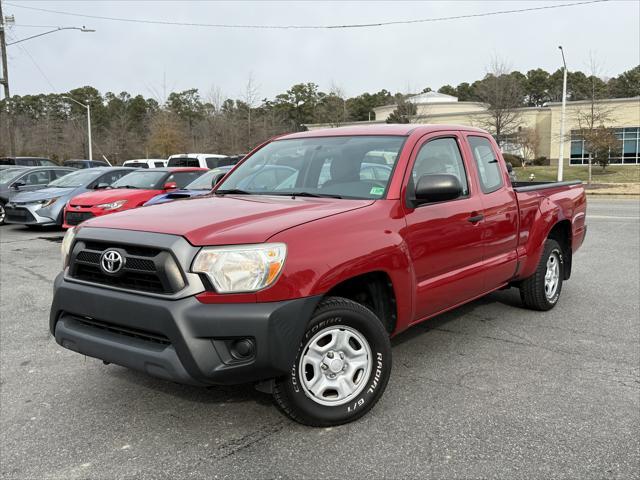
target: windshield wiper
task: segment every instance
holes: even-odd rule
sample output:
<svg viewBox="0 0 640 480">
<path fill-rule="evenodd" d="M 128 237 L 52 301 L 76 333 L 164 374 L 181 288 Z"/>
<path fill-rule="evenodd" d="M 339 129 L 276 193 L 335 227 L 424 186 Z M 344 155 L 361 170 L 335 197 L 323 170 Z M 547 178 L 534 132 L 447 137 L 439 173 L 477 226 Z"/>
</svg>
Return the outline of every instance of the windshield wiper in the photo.
<svg viewBox="0 0 640 480">
<path fill-rule="evenodd" d="M 122 185 L 124 186 L 119 186 L 115 188 L 133 189 L 138 189 L 138 187 L 131 185 Z"/>
<path fill-rule="evenodd" d="M 250 195 L 253 193 L 244 190 L 238 189 L 228 189 L 224 190 L 217 190 L 214 192 L 216 195 L 233 194 L 246 195 Z"/>
<path fill-rule="evenodd" d="M 282 195 L 291 196 L 292 198 L 299 197 L 325 198 L 334 198 L 341 199 L 343 196 L 332 194 L 321 194 L 309 192 L 306 192 L 273 192 L 272 194 L 278 195 Z"/>
</svg>

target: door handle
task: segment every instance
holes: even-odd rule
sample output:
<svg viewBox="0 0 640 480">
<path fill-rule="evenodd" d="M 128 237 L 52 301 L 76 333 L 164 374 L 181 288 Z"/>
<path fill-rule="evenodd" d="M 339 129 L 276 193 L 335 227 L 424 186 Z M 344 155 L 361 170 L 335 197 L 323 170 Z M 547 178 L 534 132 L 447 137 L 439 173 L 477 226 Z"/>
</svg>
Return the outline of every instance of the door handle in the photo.
<svg viewBox="0 0 640 480">
<path fill-rule="evenodd" d="M 476 223 L 477 223 L 484 219 L 484 216 L 481 214 L 477 214 L 468 218 L 468 221 L 475 224 Z"/>
</svg>

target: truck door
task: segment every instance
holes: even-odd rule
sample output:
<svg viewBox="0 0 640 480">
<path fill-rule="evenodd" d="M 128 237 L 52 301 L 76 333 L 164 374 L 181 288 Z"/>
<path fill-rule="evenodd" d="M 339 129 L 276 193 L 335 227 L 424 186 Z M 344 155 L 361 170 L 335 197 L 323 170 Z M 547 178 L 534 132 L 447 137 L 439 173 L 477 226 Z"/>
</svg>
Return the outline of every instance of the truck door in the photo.
<svg viewBox="0 0 640 480">
<path fill-rule="evenodd" d="M 467 135 L 467 140 L 477 173 L 482 205 L 482 241 L 484 245 L 485 282 L 486 290 L 494 289 L 508 282 L 516 274 L 517 262 L 517 242 L 519 215 L 516 197 L 507 175 L 506 165 L 500 164 L 500 157 L 497 153 L 498 146 L 488 137 L 477 135 Z"/>
<path fill-rule="evenodd" d="M 461 145 L 464 139 L 456 132 L 438 132 L 437 135 L 428 135 L 419 142 L 413 150 L 405 183 L 404 200 L 407 228 L 403 235 L 412 261 L 416 287 L 414 323 L 484 293 L 482 264 L 483 256 L 482 227 L 477 220 L 482 204 L 469 179 L 469 159 L 463 160 Z M 443 174 L 457 175 L 463 189 L 463 196 L 453 200 L 425 204 L 415 207 L 410 203 L 415 185 L 422 175 Z"/>
</svg>

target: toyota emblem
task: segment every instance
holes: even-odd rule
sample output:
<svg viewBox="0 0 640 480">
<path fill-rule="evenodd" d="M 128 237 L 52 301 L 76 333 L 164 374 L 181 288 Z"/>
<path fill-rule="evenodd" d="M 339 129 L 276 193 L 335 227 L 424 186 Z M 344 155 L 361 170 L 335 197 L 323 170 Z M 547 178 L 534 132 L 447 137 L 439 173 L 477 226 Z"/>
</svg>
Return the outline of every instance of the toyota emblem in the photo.
<svg viewBox="0 0 640 480">
<path fill-rule="evenodd" d="M 122 255 L 116 250 L 107 250 L 102 254 L 101 259 L 101 267 L 103 271 L 109 274 L 116 274 L 121 270 L 124 265 L 124 259 Z"/>
</svg>

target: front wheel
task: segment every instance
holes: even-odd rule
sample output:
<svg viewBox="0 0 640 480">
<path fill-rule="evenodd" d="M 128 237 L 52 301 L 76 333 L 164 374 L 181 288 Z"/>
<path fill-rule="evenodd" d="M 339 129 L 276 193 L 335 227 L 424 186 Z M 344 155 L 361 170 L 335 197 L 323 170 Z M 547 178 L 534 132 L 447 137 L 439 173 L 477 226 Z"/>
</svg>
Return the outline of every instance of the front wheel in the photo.
<svg viewBox="0 0 640 480">
<path fill-rule="evenodd" d="M 520 287 L 520 292 L 522 301 L 527 308 L 543 311 L 549 310 L 557 304 L 561 293 L 564 274 L 564 260 L 562 249 L 557 241 L 548 239 L 545 243 L 542 257 L 534 274 L 523 281 Z"/>
<path fill-rule="evenodd" d="M 5 206 L 3 202 L 1 200 L 0 203 L 0 225 L 3 225 L 5 222 L 6 214 L 5 210 Z"/>
<path fill-rule="evenodd" d="M 391 348 L 388 334 L 377 316 L 367 308 L 353 301 L 339 297 L 328 297 L 318 306 L 303 337 L 289 375 L 277 380 L 274 385 L 273 394 L 276 404 L 284 413 L 297 422 L 311 426 L 335 426 L 356 420 L 369 411 L 384 393 L 391 371 Z"/>
</svg>

